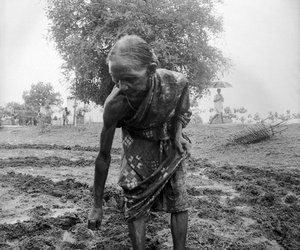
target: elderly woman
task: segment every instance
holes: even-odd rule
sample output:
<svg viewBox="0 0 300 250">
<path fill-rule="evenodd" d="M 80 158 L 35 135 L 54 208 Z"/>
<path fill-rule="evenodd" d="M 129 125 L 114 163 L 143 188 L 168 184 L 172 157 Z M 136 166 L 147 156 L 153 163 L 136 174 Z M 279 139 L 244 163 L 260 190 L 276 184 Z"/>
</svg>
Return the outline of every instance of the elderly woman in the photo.
<svg viewBox="0 0 300 250">
<path fill-rule="evenodd" d="M 107 99 L 104 106 L 103 123 L 100 142 L 100 151 L 95 163 L 94 190 L 94 205 L 89 215 L 88 227 L 92 229 L 99 228 L 103 215 L 102 209 L 104 189 L 111 158 L 110 153 L 116 127 L 122 127 L 123 143 L 123 151 L 119 184 L 123 188 L 125 199 L 125 218 L 128 224 L 130 237 L 134 249 L 145 249 L 145 223 L 150 211 L 163 211 L 171 213 L 171 230 L 173 238 L 174 249 L 185 249 L 188 216 L 187 211 L 188 207 L 185 183 L 185 166 L 184 161 L 190 152 L 190 143 L 187 137 L 181 132 L 191 118 L 188 84 L 187 79 L 180 73 L 163 69 L 157 69 L 157 59 L 150 46 L 142 39 L 134 35 L 127 35 L 118 40 L 111 50 L 107 58 L 107 62 L 112 79 L 116 85 Z"/>
</svg>

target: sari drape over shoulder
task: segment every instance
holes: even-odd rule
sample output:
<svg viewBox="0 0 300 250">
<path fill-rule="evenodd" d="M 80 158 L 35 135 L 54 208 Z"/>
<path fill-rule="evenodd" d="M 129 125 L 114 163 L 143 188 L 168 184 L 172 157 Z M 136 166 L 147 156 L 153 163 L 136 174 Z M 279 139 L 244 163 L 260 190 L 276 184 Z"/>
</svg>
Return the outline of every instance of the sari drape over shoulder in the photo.
<svg viewBox="0 0 300 250">
<path fill-rule="evenodd" d="M 128 221 L 134 220 L 148 213 L 171 177 L 187 156 L 179 154 L 175 148 L 174 143 L 174 123 L 179 120 L 185 128 L 191 117 L 189 101 L 188 84 L 187 80 L 182 74 L 175 72 L 162 69 L 158 69 L 155 75 L 149 77 L 150 85 L 150 89 L 139 108 L 135 111 L 133 116 L 128 119 L 119 121 L 118 126 L 122 127 L 123 145 L 123 151 L 119 184 L 123 188 L 125 199 L 125 219 Z M 167 210 L 174 211 L 178 209 L 174 207 Z M 179 209 L 187 209 L 183 207 Z M 178 204 L 175 202 L 177 208 Z"/>
</svg>

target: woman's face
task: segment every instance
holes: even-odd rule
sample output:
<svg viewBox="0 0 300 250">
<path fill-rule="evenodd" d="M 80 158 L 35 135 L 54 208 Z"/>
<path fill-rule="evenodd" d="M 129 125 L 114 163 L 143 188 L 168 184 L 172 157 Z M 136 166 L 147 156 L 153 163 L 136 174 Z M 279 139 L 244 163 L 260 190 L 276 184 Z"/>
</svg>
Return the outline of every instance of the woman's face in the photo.
<svg viewBox="0 0 300 250">
<path fill-rule="evenodd" d="M 129 97 L 138 95 L 142 91 L 147 90 L 148 86 L 148 75 L 147 68 L 145 67 L 138 68 L 134 66 L 128 59 L 119 56 L 115 56 L 112 60 L 110 60 L 108 64 L 109 68 L 109 72 L 111 76 L 113 81 L 115 82 L 122 92 L 123 92 Z"/>
</svg>

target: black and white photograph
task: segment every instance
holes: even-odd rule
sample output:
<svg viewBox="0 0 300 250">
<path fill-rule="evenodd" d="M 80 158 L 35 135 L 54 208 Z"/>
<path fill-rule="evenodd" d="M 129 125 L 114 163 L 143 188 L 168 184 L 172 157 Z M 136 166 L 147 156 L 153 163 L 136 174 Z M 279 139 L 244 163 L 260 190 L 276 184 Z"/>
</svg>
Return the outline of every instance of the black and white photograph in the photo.
<svg viewBox="0 0 300 250">
<path fill-rule="evenodd" d="M 0 250 L 66 250 L 70 249 L 101 250 L 300 250 L 300 0 L 0 0 Z"/>
</svg>

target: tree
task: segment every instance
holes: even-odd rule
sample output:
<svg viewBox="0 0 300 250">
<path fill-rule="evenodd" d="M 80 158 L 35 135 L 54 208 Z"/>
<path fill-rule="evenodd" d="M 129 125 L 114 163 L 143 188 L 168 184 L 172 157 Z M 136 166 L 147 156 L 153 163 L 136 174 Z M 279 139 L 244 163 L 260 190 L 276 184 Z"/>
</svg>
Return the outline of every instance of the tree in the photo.
<svg viewBox="0 0 300 250">
<path fill-rule="evenodd" d="M 3 115 L 4 113 L 5 115 L 5 108 L 1 106 L 0 107 L 0 126 L 1 124 L 1 119 Z"/>
<path fill-rule="evenodd" d="M 253 120 L 257 122 L 261 121 L 261 119 L 259 115 L 259 113 L 255 113 L 253 119 Z"/>
<path fill-rule="evenodd" d="M 36 116 L 37 112 L 35 112 L 29 107 L 24 104 L 20 104 L 16 102 L 8 102 L 5 107 L 0 107 L 0 116 L 5 115 L 5 116 L 10 118 L 11 119 L 18 119 L 19 121 L 19 125 L 25 125 L 27 121 Z"/>
<path fill-rule="evenodd" d="M 11 116 L 15 114 L 16 115 L 17 115 L 24 110 L 25 110 L 25 106 L 22 104 L 20 104 L 16 102 L 10 102 L 8 103 L 7 103 L 4 109 L 4 113 L 9 116 Z"/>
<path fill-rule="evenodd" d="M 37 82 L 39 83 L 33 84 L 31 85 L 31 89 L 28 91 L 24 91 L 22 96 L 24 100 L 25 104 L 27 110 L 31 110 L 37 114 L 41 106 L 50 105 L 59 105 L 63 102 L 61 100 L 61 96 L 58 92 L 54 92 L 54 90 L 51 84 L 49 83 Z"/>
<path fill-rule="evenodd" d="M 67 78 L 71 76 L 73 93 L 83 101 L 92 101 L 102 105 L 113 86 L 106 63 L 106 56 L 117 39 L 126 34 L 135 34 L 140 36 L 153 46 L 162 67 L 183 72 L 187 76 L 194 91 L 199 95 L 212 80 L 216 79 L 217 74 L 226 69 L 227 60 L 218 49 L 210 45 L 210 41 L 222 31 L 222 20 L 213 15 L 215 6 L 221 0 L 154 0 L 148 1 L 134 0 L 48 0 L 47 16 L 51 22 L 50 34 L 60 54 L 65 61 L 64 67 Z"/>
<path fill-rule="evenodd" d="M 243 107 L 239 108 L 234 108 L 234 114 L 236 114 L 236 116 L 238 119 L 239 120 L 244 124 L 244 123 L 246 119 L 246 113 L 248 112 L 247 109 L 246 109 Z"/>
<path fill-rule="evenodd" d="M 231 120 L 234 118 L 236 118 L 236 114 L 232 112 L 231 108 L 229 107 L 225 107 L 224 110 L 224 116 Z"/>
</svg>

